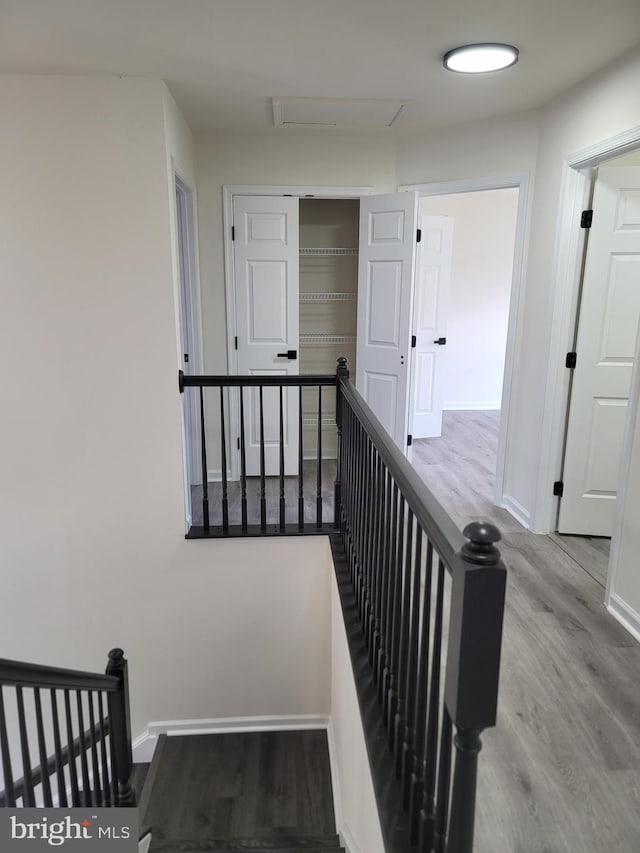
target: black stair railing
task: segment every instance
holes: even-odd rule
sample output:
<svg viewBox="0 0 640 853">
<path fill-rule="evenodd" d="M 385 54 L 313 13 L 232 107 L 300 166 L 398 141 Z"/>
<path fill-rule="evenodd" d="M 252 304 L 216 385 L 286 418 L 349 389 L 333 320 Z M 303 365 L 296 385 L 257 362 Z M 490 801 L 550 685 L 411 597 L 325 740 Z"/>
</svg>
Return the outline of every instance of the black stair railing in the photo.
<svg viewBox="0 0 640 853">
<path fill-rule="evenodd" d="M 495 725 L 506 579 L 506 571 L 495 544 L 501 533 L 491 523 L 470 523 L 461 534 L 350 382 L 345 359 L 338 364 L 337 406 L 338 455 L 335 497 L 346 567 L 341 593 L 345 610 L 347 598 L 357 619 L 392 759 L 391 770 L 397 776 L 400 802 L 406 813 L 405 836 L 395 818 L 385 827 L 389 851 L 415 849 L 422 853 L 472 853 L 473 843 L 478 756 L 482 730 Z M 377 794 L 388 796 L 388 778 L 376 778 L 376 761 L 369 743 Z"/>
<path fill-rule="evenodd" d="M 0 659 L 0 765 L 4 789 L 0 793 L 0 807 L 117 807 L 135 806 L 135 796 L 130 783 L 132 757 L 128 689 L 127 662 L 121 649 L 109 651 L 105 675 Z M 14 778 L 13 766 L 21 766 L 20 778 Z"/>
<path fill-rule="evenodd" d="M 203 538 L 327 533 L 335 530 L 334 477 L 330 477 L 332 462 L 325 457 L 324 449 L 336 427 L 327 388 L 335 395 L 337 375 L 266 376 L 186 375 L 179 370 L 179 393 L 195 389 L 198 395 L 200 427 L 199 436 L 200 481 L 193 493 L 202 517 L 190 527 L 186 538 Z M 232 481 L 230 475 L 230 452 L 234 444 L 239 456 L 238 477 Z M 219 461 L 219 481 L 210 484 L 208 466 Z M 208 434 L 217 436 L 217 446 L 213 455 L 207 440 Z M 237 434 L 230 434 L 231 408 L 235 413 Z M 305 439 L 305 424 L 313 420 L 313 436 Z M 205 389 L 215 389 L 210 398 L 206 398 Z M 287 394 L 292 395 L 293 405 L 285 398 Z M 253 452 L 253 464 L 250 464 L 249 452 Z M 327 477 L 331 478 L 331 488 L 326 485 Z"/>
</svg>

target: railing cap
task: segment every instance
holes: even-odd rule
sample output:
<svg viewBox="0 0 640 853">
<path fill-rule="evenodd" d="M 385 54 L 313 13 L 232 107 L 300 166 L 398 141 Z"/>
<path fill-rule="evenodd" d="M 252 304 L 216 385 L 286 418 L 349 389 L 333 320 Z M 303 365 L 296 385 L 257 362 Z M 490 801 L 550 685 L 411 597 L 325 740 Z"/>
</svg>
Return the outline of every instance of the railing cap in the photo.
<svg viewBox="0 0 640 853">
<path fill-rule="evenodd" d="M 497 565 L 500 561 L 500 551 L 493 543 L 500 541 L 502 537 L 500 532 L 496 526 L 489 522 L 483 521 L 477 521 L 469 524 L 463 529 L 463 534 L 468 541 L 461 548 L 461 556 L 466 562 L 478 565 Z"/>
</svg>

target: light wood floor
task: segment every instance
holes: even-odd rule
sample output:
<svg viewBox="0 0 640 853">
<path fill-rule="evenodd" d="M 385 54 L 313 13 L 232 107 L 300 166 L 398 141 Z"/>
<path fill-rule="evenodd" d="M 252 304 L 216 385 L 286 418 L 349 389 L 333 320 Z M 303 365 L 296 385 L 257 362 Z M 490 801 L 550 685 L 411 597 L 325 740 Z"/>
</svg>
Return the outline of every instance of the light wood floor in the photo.
<svg viewBox="0 0 640 853">
<path fill-rule="evenodd" d="M 431 488 L 460 524 L 480 515 L 496 522 L 504 534 L 500 547 L 508 572 L 498 720 L 497 727 L 484 733 L 480 762 L 475 853 L 638 853 L 640 849 L 640 645 L 605 611 L 602 587 L 555 538 L 532 534 L 522 528 L 509 514 L 491 504 L 497 413 L 445 413 L 443 439 L 415 441 L 414 462 Z"/>
</svg>

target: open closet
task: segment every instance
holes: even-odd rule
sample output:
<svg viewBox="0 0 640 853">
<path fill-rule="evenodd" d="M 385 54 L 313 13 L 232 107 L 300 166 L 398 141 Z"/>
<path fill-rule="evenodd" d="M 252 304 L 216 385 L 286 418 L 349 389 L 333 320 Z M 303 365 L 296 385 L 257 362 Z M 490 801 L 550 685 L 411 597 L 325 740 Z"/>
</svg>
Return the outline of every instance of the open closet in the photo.
<svg viewBox="0 0 640 853">
<path fill-rule="evenodd" d="M 358 261 L 359 199 L 310 199 L 306 198 L 299 201 L 299 373 L 304 374 L 326 374 L 335 372 L 337 358 L 343 356 L 347 358 L 351 373 L 355 378 Z M 314 459 L 316 451 L 318 412 L 316 394 L 309 389 L 303 392 L 304 454 Z M 335 392 L 325 394 L 322 407 L 323 453 L 324 458 L 336 458 L 335 406 Z"/>
</svg>

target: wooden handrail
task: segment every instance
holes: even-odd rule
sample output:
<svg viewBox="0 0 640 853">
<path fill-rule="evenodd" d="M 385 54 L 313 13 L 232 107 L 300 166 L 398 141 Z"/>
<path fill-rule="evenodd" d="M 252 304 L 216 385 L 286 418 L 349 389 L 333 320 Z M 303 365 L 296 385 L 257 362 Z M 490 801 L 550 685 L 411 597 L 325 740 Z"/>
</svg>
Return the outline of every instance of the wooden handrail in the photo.
<svg viewBox="0 0 640 853">
<path fill-rule="evenodd" d="M 117 677 L 98 673 L 92 673 L 10 660 L 0 659 L 0 685 L 60 689 L 98 690 L 108 692 L 116 692 L 119 688 L 119 681 Z"/>
</svg>

